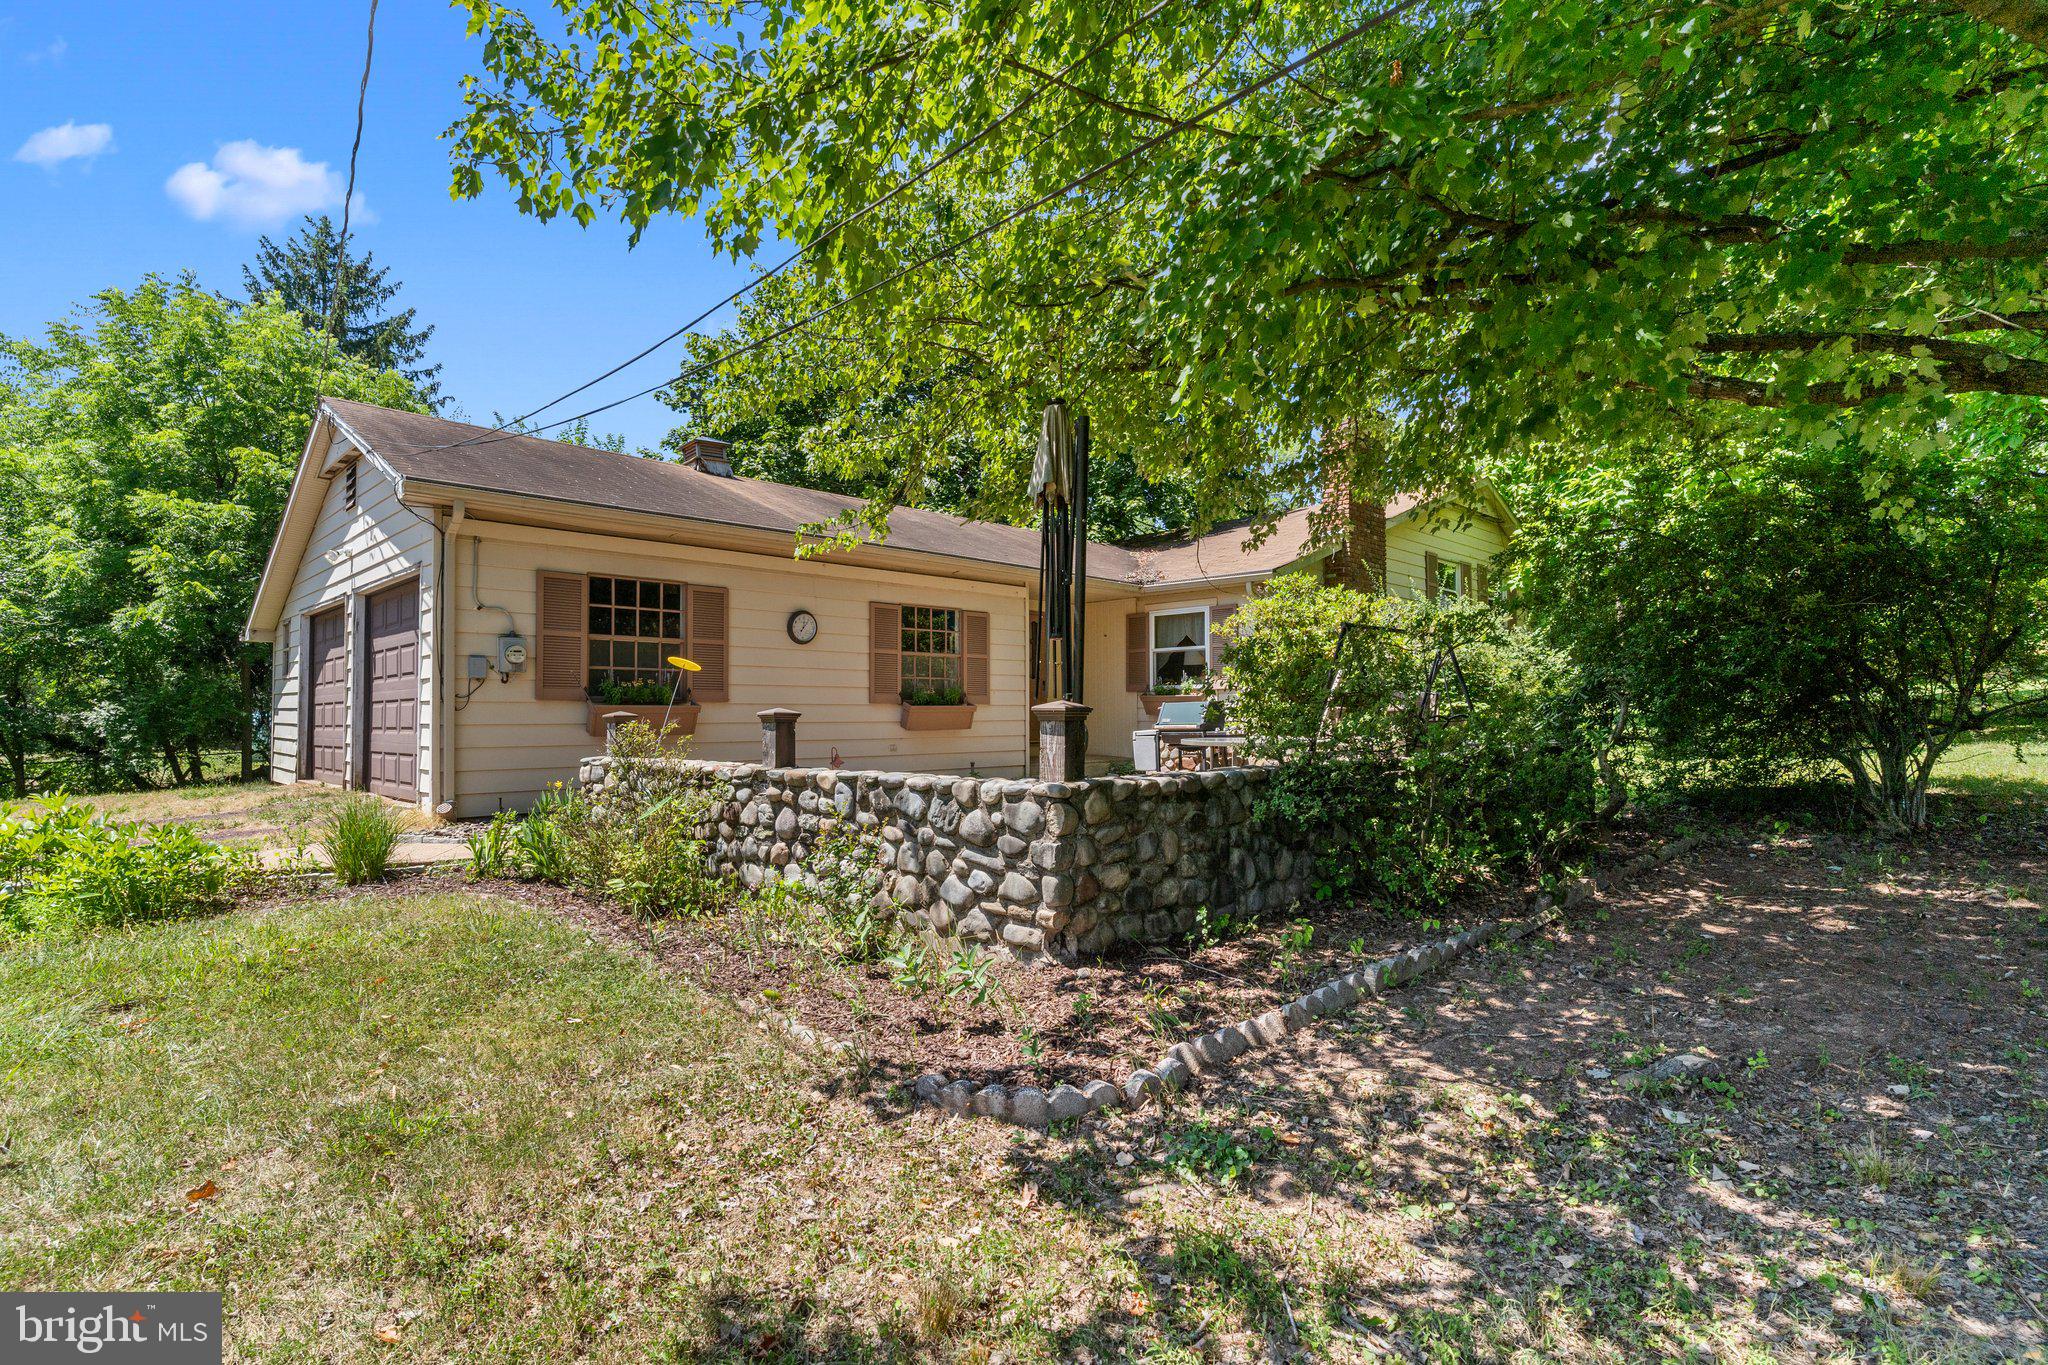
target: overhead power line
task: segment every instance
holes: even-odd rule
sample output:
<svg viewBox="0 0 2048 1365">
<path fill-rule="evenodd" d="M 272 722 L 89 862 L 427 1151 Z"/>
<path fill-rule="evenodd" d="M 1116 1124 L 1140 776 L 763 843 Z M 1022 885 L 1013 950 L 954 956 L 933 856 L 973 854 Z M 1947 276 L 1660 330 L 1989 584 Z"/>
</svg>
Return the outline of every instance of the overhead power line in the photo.
<svg viewBox="0 0 2048 1365">
<path fill-rule="evenodd" d="M 346 252 L 358 162 L 364 127 L 367 90 L 373 59 L 378 0 L 371 0 L 367 25 L 365 59 L 359 86 L 354 135 L 350 153 L 340 232 L 336 247 L 335 292 L 329 323 L 330 335 L 339 340 L 339 334 L 346 325 L 346 298 L 348 281 Z"/>
<path fill-rule="evenodd" d="M 867 218 L 948 165 L 978 148 L 993 134 L 1034 103 L 1045 88 L 1038 85 L 993 120 L 878 197 L 828 225 L 764 273 L 753 278 L 662 337 L 593 378 L 520 415 L 503 421 L 494 430 L 517 428 L 539 414 L 591 388 L 655 353 L 800 261 L 847 228 Z M 1160 0 L 1123 27 L 1107 36 L 1061 68 L 1058 74 L 1063 77 L 1180 0 Z"/>
<path fill-rule="evenodd" d="M 698 363 L 661 382 L 577 414 L 525 432 L 495 430 L 459 441 L 406 448 L 413 453 L 488 444 L 575 424 L 625 404 L 641 399 L 796 333 L 929 265 L 952 255 L 1064 195 L 1085 186 L 1121 164 L 1149 152 L 1180 133 L 1292 75 L 1419 5 L 1422 0 L 1403 0 L 1317 46 L 1264 77 L 1214 101 L 1192 115 L 1177 120 L 1110 161 L 1101 164 L 1024 205 L 863 287 L 790 323 Z"/>
</svg>

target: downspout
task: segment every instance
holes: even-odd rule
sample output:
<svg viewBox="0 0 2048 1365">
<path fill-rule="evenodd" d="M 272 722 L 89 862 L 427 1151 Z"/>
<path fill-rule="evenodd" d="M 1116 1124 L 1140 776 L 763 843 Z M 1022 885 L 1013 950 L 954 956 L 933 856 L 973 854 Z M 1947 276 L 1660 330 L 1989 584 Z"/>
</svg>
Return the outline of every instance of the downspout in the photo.
<svg viewBox="0 0 2048 1365">
<path fill-rule="evenodd" d="M 460 499 L 454 501 L 441 541 L 442 569 L 437 585 L 441 601 L 437 608 L 435 663 L 442 701 L 440 705 L 439 785 L 445 818 L 456 817 L 459 794 L 457 777 L 455 733 L 457 718 L 455 702 L 456 682 L 448 665 L 451 647 L 450 639 L 456 632 L 455 622 L 449 612 L 458 597 L 451 582 L 459 567 L 459 535 L 466 516 L 466 504 Z"/>
</svg>

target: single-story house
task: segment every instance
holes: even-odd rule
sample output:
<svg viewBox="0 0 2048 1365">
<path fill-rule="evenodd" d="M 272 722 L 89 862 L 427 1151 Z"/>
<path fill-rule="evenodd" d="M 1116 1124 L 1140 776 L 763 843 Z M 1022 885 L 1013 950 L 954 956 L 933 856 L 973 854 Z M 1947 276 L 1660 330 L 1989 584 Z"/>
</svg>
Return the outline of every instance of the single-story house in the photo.
<svg viewBox="0 0 2048 1365">
<path fill-rule="evenodd" d="M 606 703 L 589 699 L 593 686 L 667 679 L 669 655 L 691 658 L 693 754 L 716 759 L 758 759 L 763 708 L 796 709 L 799 764 L 1020 776 L 1031 762 L 1037 531 L 904 507 L 892 513 L 887 540 L 797 560 L 792 537 L 857 505 L 856 499 L 734 475 L 720 442 L 694 441 L 680 462 L 635 457 L 344 400 L 322 400 L 246 625 L 246 638 L 273 644 L 271 777 L 359 788 L 463 817 L 526 807 L 548 784 L 573 778 L 579 758 L 600 748 Z M 1272 574 L 1302 570 L 1410 596 L 1485 591 L 1486 566 L 1513 529 L 1508 511 L 1488 493 L 1474 507 L 1420 496 L 1330 509 L 1352 532 L 1332 551 L 1310 530 L 1316 508 L 1288 513 L 1257 543 L 1244 523 L 1196 537 L 1090 547 L 1086 622 L 1091 758 L 1125 759 L 1157 696 L 1213 665 L 1215 626 Z M 902 696 L 956 689 L 963 705 L 909 706 Z"/>
</svg>

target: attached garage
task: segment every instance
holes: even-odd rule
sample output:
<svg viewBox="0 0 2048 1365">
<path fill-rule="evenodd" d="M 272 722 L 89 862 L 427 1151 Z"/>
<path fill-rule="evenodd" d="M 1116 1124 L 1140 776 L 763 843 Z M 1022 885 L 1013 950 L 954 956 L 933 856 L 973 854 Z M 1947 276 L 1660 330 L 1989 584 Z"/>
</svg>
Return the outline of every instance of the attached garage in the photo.
<svg viewBox="0 0 2048 1365">
<path fill-rule="evenodd" d="M 408 582 L 368 597 L 366 604 L 366 785 L 372 793 L 408 802 L 418 801 L 418 731 L 420 688 L 419 588 L 416 582 Z"/>
<path fill-rule="evenodd" d="M 309 739 L 302 766 L 302 775 L 317 782 L 339 785 L 345 783 L 348 734 L 348 680 L 345 611 L 339 606 L 309 617 L 307 631 L 307 731 Z"/>
</svg>

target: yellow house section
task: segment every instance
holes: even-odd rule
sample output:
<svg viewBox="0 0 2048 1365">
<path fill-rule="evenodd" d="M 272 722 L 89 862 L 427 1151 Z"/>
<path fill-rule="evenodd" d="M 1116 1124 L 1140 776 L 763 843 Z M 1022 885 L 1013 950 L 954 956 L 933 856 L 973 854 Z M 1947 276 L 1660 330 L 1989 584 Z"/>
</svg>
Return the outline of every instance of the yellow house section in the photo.
<svg viewBox="0 0 2048 1365">
<path fill-rule="evenodd" d="M 1455 566 L 1461 592 L 1468 594 L 1474 590 L 1474 579 L 1483 577 L 1490 586 L 1496 577 L 1491 560 L 1508 546 L 1509 528 L 1494 510 L 1444 502 L 1417 508 L 1389 521 L 1387 532 L 1387 590 L 1390 595 L 1415 600 L 1424 598 L 1428 556 L 1433 553 L 1441 566 Z M 1449 589 L 1451 575 L 1446 572 L 1442 586 Z"/>
</svg>

